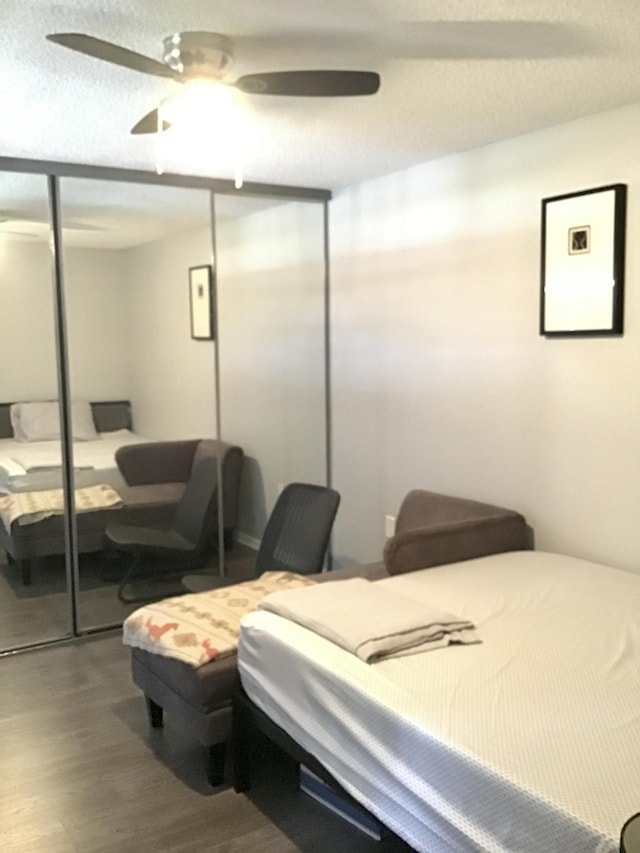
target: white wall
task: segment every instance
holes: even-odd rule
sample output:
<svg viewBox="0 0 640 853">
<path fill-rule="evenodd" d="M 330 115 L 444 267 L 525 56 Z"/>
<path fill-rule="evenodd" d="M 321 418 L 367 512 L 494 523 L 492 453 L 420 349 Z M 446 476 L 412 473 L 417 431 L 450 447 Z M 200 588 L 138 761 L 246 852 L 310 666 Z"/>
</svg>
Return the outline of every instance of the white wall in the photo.
<svg viewBox="0 0 640 853">
<path fill-rule="evenodd" d="M 119 253 L 101 250 L 69 249 L 64 252 L 64 267 L 71 388 L 72 398 L 93 400 L 129 398 L 127 342 L 124 320 L 126 316 L 126 286 L 122 279 Z M 57 397 L 57 380 L 51 260 L 47 243 L 0 237 L 0 289 L 2 309 L 0 313 L 0 401 L 51 399 Z"/>
<path fill-rule="evenodd" d="M 191 338 L 188 271 L 190 266 L 212 264 L 211 233 L 208 228 L 167 239 L 125 251 L 124 269 L 129 293 L 127 319 L 134 425 L 137 432 L 150 438 L 167 439 L 215 436 L 215 358 L 213 341 L 195 340 Z"/>
<path fill-rule="evenodd" d="M 521 510 L 535 528 L 537 546 L 640 571 L 640 308 L 638 232 L 640 228 L 640 161 L 636 147 L 640 134 L 640 105 L 634 105 L 373 180 L 337 194 L 331 206 L 332 264 L 332 356 L 334 483 L 343 495 L 333 546 L 339 563 L 379 559 L 384 541 L 384 514 L 395 515 L 404 493 L 418 487 L 490 501 Z M 545 339 L 538 334 L 541 198 L 616 182 L 629 184 L 625 330 L 622 338 Z"/>
<path fill-rule="evenodd" d="M 126 322 L 128 297 L 127 284 L 123 276 L 122 253 L 117 251 L 73 248 L 64 251 L 64 271 L 70 383 L 71 395 L 73 399 L 100 400 L 131 399 L 129 342 Z"/>
<path fill-rule="evenodd" d="M 63 255 L 71 392 L 73 398 L 94 400 L 125 399 L 132 400 L 135 430 L 152 438 L 184 438 L 215 435 L 215 413 L 214 342 L 192 340 L 190 331 L 188 267 L 211 263 L 211 231 L 204 229 L 128 250 L 65 248 Z M 51 259 L 47 243 L 21 239 L 11 239 L 0 235 L 0 356 L 4 368 L 0 372 L 0 401 L 51 399 L 57 397 L 57 381 Z"/>
<path fill-rule="evenodd" d="M 0 401 L 38 400 L 56 398 L 56 363 L 53 318 L 53 287 L 51 281 L 50 256 L 47 244 L 1 236 L 0 241 L 0 291 L 1 295 L 0 326 Z"/>
</svg>

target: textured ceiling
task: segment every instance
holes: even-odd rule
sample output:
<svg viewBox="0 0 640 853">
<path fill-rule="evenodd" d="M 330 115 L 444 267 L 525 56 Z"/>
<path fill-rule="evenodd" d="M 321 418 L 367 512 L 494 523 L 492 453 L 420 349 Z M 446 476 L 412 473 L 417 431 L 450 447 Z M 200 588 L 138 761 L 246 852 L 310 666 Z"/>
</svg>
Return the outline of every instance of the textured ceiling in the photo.
<svg viewBox="0 0 640 853">
<path fill-rule="evenodd" d="M 0 33 L 0 100 L 3 114 L 0 155 L 154 170 L 156 151 L 152 137 L 131 137 L 129 128 L 179 84 L 90 59 L 44 40 L 51 32 L 85 32 L 160 59 L 163 37 L 175 31 L 200 29 L 225 33 L 234 40 L 236 59 L 231 78 L 257 71 L 326 67 L 378 70 L 383 83 L 375 96 L 352 98 L 296 98 L 237 94 L 246 124 L 245 180 L 335 189 L 431 159 L 640 99 L 640 9 L 637 0 L 573 0 L 435 1 L 389 0 L 180 0 L 55 0 L 2 0 L 2 27 Z M 166 143 L 162 161 L 166 171 L 233 178 L 233 163 L 212 144 L 190 146 L 188 138 Z"/>
</svg>

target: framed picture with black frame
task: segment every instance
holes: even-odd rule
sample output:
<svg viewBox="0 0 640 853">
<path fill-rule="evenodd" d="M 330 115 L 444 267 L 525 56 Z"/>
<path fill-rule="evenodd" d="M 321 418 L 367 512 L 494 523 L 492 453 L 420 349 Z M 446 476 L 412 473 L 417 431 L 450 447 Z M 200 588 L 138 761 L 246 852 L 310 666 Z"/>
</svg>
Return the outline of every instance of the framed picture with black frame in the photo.
<svg viewBox="0 0 640 853">
<path fill-rule="evenodd" d="M 213 340 L 214 334 L 213 291 L 212 287 L 213 279 L 211 265 L 189 267 L 189 287 L 190 307 L 191 337 L 196 340 Z"/>
<path fill-rule="evenodd" d="M 540 300 L 540 334 L 546 336 L 590 336 L 623 335 L 625 245 L 627 185 L 613 184 L 543 199 L 542 204 L 541 275 Z"/>
</svg>

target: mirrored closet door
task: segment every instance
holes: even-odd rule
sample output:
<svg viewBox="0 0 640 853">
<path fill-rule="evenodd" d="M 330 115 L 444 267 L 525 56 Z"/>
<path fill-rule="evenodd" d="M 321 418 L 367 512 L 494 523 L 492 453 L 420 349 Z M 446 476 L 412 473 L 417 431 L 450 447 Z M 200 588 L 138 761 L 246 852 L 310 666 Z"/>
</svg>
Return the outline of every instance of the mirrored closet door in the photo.
<svg viewBox="0 0 640 853">
<path fill-rule="evenodd" d="M 232 182 L 28 161 L 0 158 L 0 346 L 4 347 L 0 391 L 0 653 L 116 627 L 142 602 L 185 592 L 182 576 L 195 573 L 241 580 L 253 574 L 257 549 L 279 493 L 289 482 L 328 484 L 328 460 L 326 192 L 254 185 L 237 192 Z M 166 536 L 176 532 L 193 543 L 194 553 L 177 554 Z"/>
<path fill-rule="evenodd" d="M 212 270 L 211 202 L 208 190 L 69 178 L 60 180 L 60 211 L 64 227 L 63 272 L 65 292 L 78 542 L 79 628 L 84 630 L 121 622 L 144 598 L 160 598 L 181 592 L 181 573 L 191 569 L 187 554 L 184 562 L 166 539 L 148 533 L 148 528 L 174 529 L 179 506 L 194 471 L 216 434 L 215 351 L 213 336 L 194 335 L 192 270 Z M 217 561 L 214 523 L 218 513 L 210 498 L 217 498 L 215 460 L 202 497 L 197 495 L 185 523 L 190 528 L 203 500 L 211 503 L 201 521 L 206 564 Z"/>
<path fill-rule="evenodd" d="M 283 486 L 294 481 L 327 485 L 326 307 L 323 204 L 316 202 L 215 195 L 217 322 L 221 427 L 226 439 L 244 448 L 244 462 L 234 549 L 226 554 L 228 573 L 238 578 L 250 575 L 265 525 Z"/>
<path fill-rule="evenodd" d="M 68 589 L 64 509 L 60 494 L 62 453 L 56 339 L 56 301 L 50 242 L 48 183 L 45 176 L 0 171 L 0 344 L 1 350 L 0 397 L 0 652 L 70 636 L 73 630 Z"/>
</svg>

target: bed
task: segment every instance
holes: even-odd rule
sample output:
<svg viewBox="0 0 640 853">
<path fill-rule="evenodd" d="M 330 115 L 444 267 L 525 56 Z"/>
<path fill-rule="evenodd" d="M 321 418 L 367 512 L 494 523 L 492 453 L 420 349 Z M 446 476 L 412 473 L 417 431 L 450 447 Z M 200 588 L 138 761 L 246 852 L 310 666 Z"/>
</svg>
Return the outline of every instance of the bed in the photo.
<svg viewBox="0 0 640 853">
<path fill-rule="evenodd" d="M 239 677 L 248 699 L 303 750 L 311 754 L 347 792 L 416 850 L 440 853 L 479 851 L 524 851 L 530 853 L 611 853 L 618 850 L 621 827 L 640 807 L 640 576 L 578 559 L 532 550 L 486 556 L 375 581 L 389 590 L 428 604 L 437 604 L 476 624 L 481 644 L 450 646 L 369 664 L 295 622 L 261 610 L 243 619 L 238 655 Z"/>
<path fill-rule="evenodd" d="M 132 433 L 131 406 L 128 401 L 111 401 L 86 404 L 90 407 L 91 422 L 88 429 L 80 433 L 87 437 L 73 442 L 74 481 L 77 488 L 105 483 L 117 489 L 125 485 L 115 461 L 115 454 L 118 448 L 125 445 L 146 442 L 150 440 Z M 14 434 L 14 426 L 11 421 L 11 403 L 2 403 L 0 407 L 0 493 L 21 493 L 62 487 L 60 438 L 43 440 L 17 440 Z M 54 415 L 57 419 L 57 404 L 51 404 Z"/>
<path fill-rule="evenodd" d="M 58 404 L 50 401 L 0 404 L 0 501 L 3 505 L 0 523 L 0 547 L 6 552 L 9 562 L 17 562 L 24 585 L 31 582 L 31 561 L 40 557 L 65 553 L 67 545 L 63 518 L 57 511 L 41 520 L 23 515 L 22 503 L 60 503 L 57 497 L 62 487 L 62 454 Z M 71 402 L 73 445 L 74 482 L 77 497 L 93 511 L 82 513 L 78 528 L 78 545 L 81 553 L 102 549 L 105 526 L 115 519 L 126 484 L 116 460 L 117 450 L 132 445 L 148 446 L 148 440 L 132 432 L 131 403 L 123 401 Z"/>
</svg>

